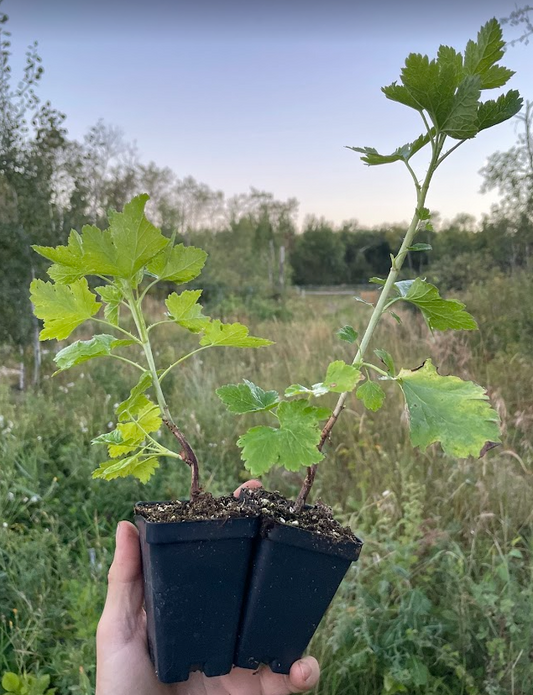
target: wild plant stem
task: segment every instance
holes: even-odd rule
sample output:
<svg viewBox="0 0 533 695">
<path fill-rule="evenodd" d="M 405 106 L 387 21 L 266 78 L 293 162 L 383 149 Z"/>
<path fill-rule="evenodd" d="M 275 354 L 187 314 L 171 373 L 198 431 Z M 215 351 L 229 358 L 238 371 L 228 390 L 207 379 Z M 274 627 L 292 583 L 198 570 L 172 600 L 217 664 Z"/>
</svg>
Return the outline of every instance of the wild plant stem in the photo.
<svg viewBox="0 0 533 695">
<path fill-rule="evenodd" d="M 422 187 L 416 180 L 417 204 L 410 224 L 397 255 L 393 258 L 390 271 L 377 302 L 374 307 L 369 322 L 352 363 L 355 367 L 360 368 L 363 364 L 364 355 L 367 350 L 377 326 L 386 308 L 387 299 L 397 279 L 410 247 L 416 234 L 421 217 L 421 211 L 425 204 L 427 194 L 431 180 L 439 163 L 439 156 L 444 144 L 444 138 L 437 138 L 432 151 L 432 157 Z M 344 404 L 348 396 L 348 391 L 340 395 L 333 411 L 322 431 L 318 449 L 322 450 L 340 414 L 344 408 Z M 295 512 L 300 512 L 306 502 L 315 478 L 318 465 L 316 464 L 307 468 L 307 473 L 295 503 Z"/>
<path fill-rule="evenodd" d="M 137 300 L 132 293 L 128 298 L 132 314 L 147 361 L 156 395 L 157 401 L 161 411 L 164 423 L 180 444 L 181 450 L 180 457 L 191 468 L 191 482 L 190 495 L 191 499 L 196 498 L 200 493 L 198 460 L 192 448 L 179 428 L 173 420 L 166 399 L 162 390 L 148 333 L 141 307 L 141 300 Z"/>
</svg>

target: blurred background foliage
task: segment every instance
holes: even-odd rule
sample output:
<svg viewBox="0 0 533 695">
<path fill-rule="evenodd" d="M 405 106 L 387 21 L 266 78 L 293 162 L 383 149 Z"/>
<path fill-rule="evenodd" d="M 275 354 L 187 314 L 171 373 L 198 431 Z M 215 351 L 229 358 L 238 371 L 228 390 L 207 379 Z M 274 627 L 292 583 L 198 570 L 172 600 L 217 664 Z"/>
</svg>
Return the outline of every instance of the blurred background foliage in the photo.
<svg viewBox="0 0 533 695">
<path fill-rule="evenodd" d="M 289 383 L 318 381 L 328 360 L 350 357 L 349 348 L 334 336 L 341 325 L 365 326 L 367 308 L 353 301 L 353 288 L 388 272 L 389 254 L 399 248 L 403 226 L 363 229 L 354 219 L 338 226 L 314 216 L 297 229 L 297 200 L 280 201 L 258 189 L 230 198 L 193 179 L 143 161 L 118 129 L 99 120 L 80 142 L 68 137 L 64 116 L 38 95 L 42 66 L 36 47 L 30 46 L 21 80 L 12 78 L 7 17 L 0 16 L 0 290 L 2 297 L 0 344 L 0 671 L 17 673 L 23 683 L 49 684 L 61 695 L 94 692 L 94 634 L 103 603 L 117 519 L 130 518 L 135 500 L 185 496 L 189 471 L 170 462 L 146 487 L 127 479 L 109 485 L 89 478 L 100 454 L 89 446 L 92 437 L 112 426 L 114 404 L 125 398 L 135 378 L 127 366 L 120 370 L 103 360 L 52 379 L 52 348 L 39 346 L 27 290 L 32 277 L 44 277 L 44 266 L 29 245 L 65 243 L 69 230 L 87 224 L 104 225 L 107 212 L 143 190 L 151 195 L 149 214 L 167 235 L 207 249 L 210 258 L 199 283 L 212 314 L 226 320 L 242 319 L 277 344 L 267 350 L 227 354 L 224 350 L 191 360 L 168 381 L 172 409 L 200 456 L 207 490 L 224 494 L 245 478 L 235 441 L 244 424 L 226 412 L 213 393 L 222 384 L 250 377 L 264 387 L 283 389 Z M 484 384 L 502 419 L 504 444 L 481 461 L 456 461 L 432 446 L 424 453 L 412 450 L 398 395 L 389 392 L 384 409 L 371 416 L 352 398 L 334 434 L 314 492 L 366 541 L 360 563 L 352 568 L 311 647 L 324 667 L 320 695 L 460 695 L 530 695 L 533 691 L 532 641 L 533 445 L 533 316 L 531 258 L 533 251 L 533 107 L 530 103 L 518 118 L 517 145 L 507 152 L 492 154 L 482 171 L 484 190 L 497 189 L 501 202 L 479 223 L 465 214 L 447 222 L 434 215 L 435 231 L 422 233 L 418 241 L 430 243 L 433 251 L 409 254 L 404 277 L 422 275 L 465 303 L 481 325 L 478 333 L 429 334 L 419 315 L 406 310 L 399 325 L 389 316 L 379 330 L 374 346 L 390 350 L 400 366 L 414 367 L 430 356 L 443 374 L 454 373 Z M 180 337 L 161 329 L 157 358 L 168 363 L 186 350 L 189 336 Z M 264 483 L 291 496 L 299 487 L 298 475 L 277 471 Z M 152 316 L 162 313 L 157 294 L 147 298 Z M 362 288 L 370 300 L 376 289 Z"/>
</svg>

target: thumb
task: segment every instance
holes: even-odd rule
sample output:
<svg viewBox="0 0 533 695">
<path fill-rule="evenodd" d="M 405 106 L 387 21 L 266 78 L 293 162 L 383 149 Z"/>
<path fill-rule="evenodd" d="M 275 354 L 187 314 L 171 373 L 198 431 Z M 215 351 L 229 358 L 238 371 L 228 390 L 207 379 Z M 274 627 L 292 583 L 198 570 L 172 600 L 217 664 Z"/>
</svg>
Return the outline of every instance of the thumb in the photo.
<svg viewBox="0 0 533 695">
<path fill-rule="evenodd" d="M 138 532 L 135 526 L 129 522 L 123 521 L 117 525 L 115 554 L 108 576 L 108 590 L 104 610 L 98 628 L 98 641 L 108 640 L 128 642 L 136 631 L 143 616 L 143 587 L 141 558 Z"/>
</svg>

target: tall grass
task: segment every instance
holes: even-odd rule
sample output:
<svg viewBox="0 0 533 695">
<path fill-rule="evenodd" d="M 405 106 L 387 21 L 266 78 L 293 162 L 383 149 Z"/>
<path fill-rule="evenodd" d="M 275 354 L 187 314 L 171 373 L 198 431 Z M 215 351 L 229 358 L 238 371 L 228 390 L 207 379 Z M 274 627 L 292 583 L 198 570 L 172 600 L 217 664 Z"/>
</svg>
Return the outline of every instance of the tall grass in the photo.
<svg viewBox="0 0 533 695">
<path fill-rule="evenodd" d="M 317 480 L 315 495 L 333 506 L 338 516 L 366 540 L 360 562 L 352 568 L 311 647 L 325 670 L 318 692 L 322 695 L 446 694 L 529 695 L 533 692 L 532 637 L 533 452 L 530 430 L 533 423 L 532 279 L 524 277 L 475 287 L 469 291 L 469 308 L 480 320 L 480 335 L 446 333 L 431 336 L 418 315 L 406 310 L 401 324 L 386 319 L 375 339 L 375 346 L 390 350 L 399 366 L 414 367 L 430 356 L 443 374 L 452 372 L 486 385 L 504 423 L 504 444 L 481 461 L 456 461 L 432 446 L 424 453 L 412 450 L 399 393 L 391 384 L 383 410 L 371 415 L 352 397 L 335 430 Z M 94 632 L 104 599 L 106 571 L 112 557 L 114 528 L 118 518 L 129 518 L 136 499 L 163 499 L 187 495 L 188 469 L 169 460 L 148 485 L 126 480 L 109 483 L 89 479 L 103 452 L 90 446 L 90 438 L 111 427 L 114 406 L 130 389 L 137 376 L 104 360 L 96 360 L 72 372 L 45 379 L 41 391 L 21 393 L 6 383 L 0 389 L 0 670 L 49 674 L 59 694 L 94 692 Z M 204 486 L 216 494 L 228 491 L 246 477 L 235 441 L 249 422 L 228 414 L 213 393 L 219 385 L 248 377 L 264 387 L 281 389 L 293 382 L 313 383 L 321 378 L 331 359 L 350 359 L 350 347 L 337 339 L 334 331 L 344 324 L 363 325 L 367 309 L 349 297 L 291 298 L 292 321 L 255 321 L 254 332 L 275 340 L 274 347 L 254 351 L 212 350 L 193 358 L 168 380 L 171 408 L 200 456 Z M 180 355 L 184 345 L 176 342 L 177 332 L 160 327 L 158 354 L 163 363 Z M 274 471 L 264 483 L 292 496 L 299 488 L 299 475 Z M 52 373 L 51 356 L 45 355 L 45 374 Z"/>
</svg>

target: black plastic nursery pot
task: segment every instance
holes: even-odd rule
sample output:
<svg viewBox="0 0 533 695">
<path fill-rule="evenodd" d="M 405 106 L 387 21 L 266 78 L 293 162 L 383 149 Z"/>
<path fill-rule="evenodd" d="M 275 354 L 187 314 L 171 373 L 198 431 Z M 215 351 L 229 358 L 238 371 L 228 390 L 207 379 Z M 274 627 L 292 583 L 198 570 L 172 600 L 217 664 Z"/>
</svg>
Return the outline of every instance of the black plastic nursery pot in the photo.
<svg viewBox="0 0 533 695">
<path fill-rule="evenodd" d="M 274 672 L 287 674 L 294 662 L 302 656 L 351 563 L 358 559 L 363 543 L 358 539 L 335 542 L 322 535 L 318 535 L 310 531 L 270 521 L 262 531 L 254 553 L 246 601 L 244 605 L 234 662 L 236 666 L 247 668 L 257 668 L 260 663 L 268 664 Z"/>
<path fill-rule="evenodd" d="M 232 669 L 235 645 L 253 541 L 258 531 L 259 519 L 250 517 L 194 521 L 152 522 L 137 514 L 134 521 L 139 528 L 145 589 L 145 603 L 150 654 L 159 680 L 164 683 L 186 681 L 191 671 L 200 670 L 207 676 L 223 675 Z M 140 507 L 151 503 L 139 503 L 136 507 Z"/>
</svg>

